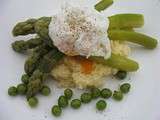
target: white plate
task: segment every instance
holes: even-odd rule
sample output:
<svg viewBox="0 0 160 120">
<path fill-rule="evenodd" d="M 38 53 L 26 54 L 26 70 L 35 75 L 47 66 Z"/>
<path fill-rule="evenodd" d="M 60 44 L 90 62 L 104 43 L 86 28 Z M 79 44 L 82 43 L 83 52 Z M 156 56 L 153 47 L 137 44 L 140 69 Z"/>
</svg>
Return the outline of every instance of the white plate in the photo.
<svg viewBox="0 0 160 120">
<path fill-rule="evenodd" d="M 39 96 L 39 104 L 37 108 L 33 109 L 30 108 L 23 97 L 9 97 L 7 94 L 7 88 L 11 85 L 15 85 L 20 82 L 20 77 L 23 72 L 23 66 L 26 56 L 15 53 L 11 48 L 10 45 L 14 40 L 19 39 L 23 39 L 23 37 L 15 38 L 12 36 L 11 31 L 14 25 L 19 21 L 24 20 L 27 18 L 45 16 L 54 14 L 60 7 L 60 3 L 63 1 L 57 0 L 0 0 L 0 66 L 0 71 L 1 75 L 0 80 L 0 120 L 51 120 L 55 119 L 52 115 L 50 111 L 53 104 L 56 104 L 57 99 L 60 94 L 62 94 L 63 90 L 57 88 L 51 80 L 48 84 L 52 87 L 53 92 L 49 97 L 45 97 Z M 73 120 L 77 119 L 81 120 L 160 120 L 160 81 L 159 77 L 160 73 L 159 71 L 160 65 L 160 51 L 159 46 L 154 50 L 147 50 L 139 46 L 132 49 L 131 57 L 140 63 L 140 69 L 136 73 L 130 74 L 126 81 L 130 78 L 129 82 L 133 85 L 130 94 L 126 95 L 122 102 L 116 102 L 112 100 L 107 100 L 108 104 L 108 108 L 104 112 L 100 112 L 96 111 L 95 106 L 96 100 L 87 105 L 83 105 L 79 110 L 73 110 L 69 108 L 64 109 L 62 116 L 56 119 L 63 120 Z M 109 15 L 120 13 L 139 13 L 144 14 L 145 18 L 145 26 L 138 31 L 140 31 L 156 38 L 160 40 L 160 14 L 159 16 L 160 8 L 160 0 L 123 0 L 115 1 L 114 5 L 104 12 Z M 118 86 L 119 82 L 116 80 L 109 80 L 107 86 L 113 88 Z M 86 4 L 95 4 L 97 0 L 80 0 L 86 2 Z M 81 93 L 78 90 L 76 93 L 77 94 Z M 78 0 L 74 0 L 79 4 Z"/>
</svg>

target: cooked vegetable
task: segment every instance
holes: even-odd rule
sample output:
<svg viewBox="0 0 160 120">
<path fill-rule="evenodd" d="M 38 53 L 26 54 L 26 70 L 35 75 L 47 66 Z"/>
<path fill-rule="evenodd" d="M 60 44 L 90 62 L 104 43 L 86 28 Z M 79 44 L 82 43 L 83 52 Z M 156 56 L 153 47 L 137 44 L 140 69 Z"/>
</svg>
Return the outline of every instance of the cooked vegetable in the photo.
<svg viewBox="0 0 160 120">
<path fill-rule="evenodd" d="M 29 75 L 33 75 L 32 74 L 38 65 L 40 57 L 40 55 L 36 53 L 32 53 L 34 54 L 31 54 L 25 62 L 24 68 L 25 72 Z"/>
<path fill-rule="evenodd" d="M 112 95 L 112 91 L 110 89 L 106 88 L 105 88 L 101 90 L 100 94 L 102 98 L 106 98 L 107 99 L 111 97 Z"/>
<path fill-rule="evenodd" d="M 36 107 L 38 103 L 38 99 L 36 97 L 32 97 L 28 99 L 28 103 L 30 106 L 31 107 Z"/>
<path fill-rule="evenodd" d="M 95 99 L 99 97 L 100 95 L 100 91 L 101 93 L 100 89 L 96 88 L 92 88 L 91 91 L 92 98 Z"/>
<path fill-rule="evenodd" d="M 114 29 L 129 28 L 135 28 L 142 27 L 144 24 L 144 19 L 143 15 L 139 14 L 118 14 L 108 17 L 109 21 L 109 29 Z"/>
<path fill-rule="evenodd" d="M 76 109 L 80 108 L 81 104 L 81 101 L 78 99 L 73 99 L 71 102 L 71 107 L 75 109 Z"/>
<path fill-rule="evenodd" d="M 100 2 L 95 5 L 95 9 L 100 12 L 101 11 L 105 10 L 107 8 L 111 5 L 113 4 L 113 0 L 101 0 Z"/>
<path fill-rule="evenodd" d="M 129 72 L 138 70 L 139 66 L 138 63 L 132 60 L 122 56 L 118 55 L 112 53 L 111 57 L 109 59 L 105 59 L 101 57 L 93 57 L 89 58 L 97 62 L 101 63 L 105 65 L 107 65 L 114 68 L 124 71 L 128 71 Z"/>
<path fill-rule="evenodd" d="M 118 71 L 115 76 L 117 76 L 115 77 L 121 80 L 125 79 L 127 75 L 127 72 L 125 71 Z"/>
<path fill-rule="evenodd" d="M 18 25 L 17 23 L 13 29 L 12 34 L 13 32 L 13 36 L 23 35 L 34 34 L 35 33 L 34 26 L 34 24 L 38 21 L 35 19 L 29 19 L 23 22 L 19 22 Z"/>
<path fill-rule="evenodd" d="M 28 47 L 28 49 L 31 49 L 36 47 L 42 44 L 43 44 L 43 39 L 39 37 L 35 37 L 35 38 L 30 39 L 26 41 L 26 43 Z"/>
<path fill-rule="evenodd" d="M 103 100 L 99 100 L 96 104 L 96 108 L 101 111 L 105 109 L 107 107 L 107 103 Z"/>
<path fill-rule="evenodd" d="M 17 90 L 18 94 L 22 94 L 22 95 L 26 93 L 27 89 L 27 88 L 25 84 L 20 84 L 17 86 Z"/>
<path fill-rule="evenodd" d="M 53 115 L 57 117 L 61 115 L 62 111 L 62 110 L 58 105 L 54 105 L 52 108 L 52 110 L 51 110 Z"/>
<path fill-rule="evenodd" d="M 25 41 L 23 40 L 19 40 L 21 41 L 14 41 L 16 42 L 12 43 L 12 47 L 14 51 L 21 53 L 22 53 L 28 49 L 28 46 L 27 46 Z"/>
<path fill-rule="evenodd" d="M 45 78 L 50 72 L 53 69 L 54 65 L 55 65 L 62 59 L 63 55 L 64 54 L 60 53 L 57 49 L 53 49 L 52 47 L 52 50 L 42 57 L 40 61 L 39 60 L 38 65 L 34 64 L 33 64 L 30 65 L 29 63 L 30 66 L 28 68 L 31 66 L 32 69 L 32 65 L 34 65 L 33 66 L 34 69 L 32 70 L 35 70 L 30 78 L 30 83 L 29 81 L 27 95 L 29 97 L 34 95 L 40 91 L 42 89 L 44 80 L 45 80 Z"/>
<path fill-rule="evenodd" d="M 124 93 L 128 93 L 130 91 L 131 85 L 129 83 L 125 83 L 121 85 L 120 88 L 121 92 Z"/>
<path fill-rule="evenodd" d="M 60 96 L 58 100 L 58 105 L 62 108 L 64 108 L 68 106 L 68 101 L 66 97 L 64 96 Z"/>
<path fill-rule="evenodd" d="M 108 36 L 110 40 L 116 40 L 123 41 L 127 41 L 131 42 L 136 43 L 145 47 L 149 49 L 154 49 L 157 45 L 157 40 L 153 38 L 143 34 L 131 31 L 117 30 L 109 30 L 108 32 Z"/>
<path fill-rule="evenodd" d="M 134 31 L 134 29 L 132 28 L 122 28 L 118 30 L 122 30 L 129 31 Z M 115 29 L 117 30 L 117 29 L 119 28 Z"/>
<path fill-rule="evenodd" d="M 30 39 L 27 41 L 22 40 L 13 42 L 12 45 L 13 50 L 20 53 L 26 52 L 26 50 L 34 48 L 42 44 L 43 42 L 43 40 L 41 38 L 37 37 L 35 38 Z"/>
<path fill-rule="evenodd" d="M 36 69 L 38 70 L 35 70 L 29 80 L 29 82 L 27 86 L 27 94 L 26 92 L 27 98 L 29 98 L 35 95 L 36 94 L 42 89 L 43 85 L 44 77 L 44 72 L 43 74 L 40 70 Z"/>
<path fill-rule="evenodd" d="M 25 74 L 23 74 L 21 78 L 21 80 L 24 84 L 28 84 L 29 80 L 30 76 L 29 78 L 29 75 Z"/>
<path fill-rule="evenodd" d="M 45 96 L 48 96 L 49 95 L 51 91 L 49 87 L 47 86 L 43 86 L 41 90 L 41 94 Z"/>
<path fill-rule="evenodd" d="M 33 51 L 26 61 L 24 66 L 25 72 L 29 75 L 31 75 L 38 66 L 40 61 L 40 58 L 42 58 L 44 54 L 45 56 L 46 52 L 47 54 L 49 50 L 48 50 L 47 46 L 43 44 L 44 45 L 41 45 L 34 49 Z"/>
<path fill-rule="evenodd" d="M 114 91 L 113 95 L 113 99 L 118 100 L 116 101 L 121 101 L 123 99 L 123 95 L 121 91 Z"/>
<path fill-rule="evenodd" d="M 39 69 L 43 72 L 46 73 L 50 73 L 50 72 L 53 68 L 64 56 L 64 54 L 59 51 L 55 48 L 53 49 L 45 55 L 44 54 L 43 59 L 40 60 L 38 68 Z"/>
<path fill-rule="evenodd" d="M 92 97 L 90 93 L 85 93 L 81 94 L 81 102 L 85 103 L 89 103 L 91 101 Z"/>
<path fill-rule="evenodd" d="M 17 88 L 13 86 L 12 86 L 8 88 L 8 95 L 12 96 L 16 96 L 17 94 Z"/>
<path fill-rule="evenodd" d="M 73 91 L 72 90 L 68 88 L 69 89 L 65 89 L 64 92 L 64 94 L 67 99 L 71 99 L 72 95 L 73 95 Z"/>
<path fill-rule="evenodd" d="M 51 17 L 42 17 L 39 19 L 38 20 L 35 25 L 35 30 L 38 35 L 42 38 L 43 38 L 44 42 L 50 46 L 53 47 L 53 43 L 49 36 L 49 31 L 48 27 L 51 20 Z"/>
</svg>

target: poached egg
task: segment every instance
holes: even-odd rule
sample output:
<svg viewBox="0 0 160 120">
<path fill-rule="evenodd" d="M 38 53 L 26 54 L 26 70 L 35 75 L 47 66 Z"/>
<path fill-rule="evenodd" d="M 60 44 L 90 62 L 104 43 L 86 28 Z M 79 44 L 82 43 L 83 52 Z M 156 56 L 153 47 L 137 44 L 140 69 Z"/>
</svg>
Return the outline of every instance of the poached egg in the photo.
<svg viewBox="0 0 160 120">
<path fill-rule="evenodd" d="M 107 18 L 100 13 L 95 10 L 84 7 L 84 8 L 71 5 L 67 4 L 62 7 L 60 12 L 53 16 L 49 25 L 49 35 L 53 42 L 54 46 L 56 46 L 60 51 L 69 56 L 74 56 L 79 55 L 87 57 L 87 58 L 91 56 L 100 56 L 105 58 L 105 59 L 109 58 L 111 54 L 111 50 L 110 41 L 107 35 L 107 31 L 109 22 Z"/>
</svg>

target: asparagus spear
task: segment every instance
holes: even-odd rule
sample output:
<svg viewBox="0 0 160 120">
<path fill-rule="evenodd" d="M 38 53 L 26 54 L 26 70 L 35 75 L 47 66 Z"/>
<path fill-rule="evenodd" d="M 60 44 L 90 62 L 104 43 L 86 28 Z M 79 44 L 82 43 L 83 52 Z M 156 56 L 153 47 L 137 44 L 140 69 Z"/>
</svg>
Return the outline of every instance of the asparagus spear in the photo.
<svg viewBox="0 0 160 120">
<path fill-rule="evenodd" d="M 33 38 L 27 41 L 21 40 L 13 42 L 12 45 L 13 50 L 17 52 L 22 53 L 29 49 L 35 48 L 37 46 L 42 44 L 43 42 L 43 40 L 41 38 L 37 37 L 38 38 Z"/>
<path fill-rule="evenodd" d="M 44 55 L 47 53 L 48 53 L 48 52 L 51 48 L 47 46 L 44 44 L 42 45 L 41 45 L 34 49 L 32 53 L 26 61 L 24 67 L 25 72 L 30 75 L 32 74 L 37 67 L 40 61 L 40 60 L 43 56 Z"/>
<path fill-rule="evenodd" d="M 22 53 L 28 49 L 28 46 L 24 40 L 19 40 L 21 41 L 16 41 L 11 44 L 13 50 L 17 52 Z"/>
<path fill-rule="evenodd" d="M 153 38 L 143 34 L 131 31 L 117 30 L 110 30 L 109 29 L 108 34 L 109 39 L 114 40 L 127 41 L 139 44 L 147 48 L 152 49 L 156 47 L 157 45 L 157 40 Z"/>
<path fill-rule="evenodd" d="M 142 27 L 144 24 L 144 19 L 143 15 L 139 14 L 118 14 L 108 17 L 109 21 L 109 29 L 126 28 L 135 28 Z"/>
<path fill-rule="evenodd" d="M 39 19 L 38 20 L 35 25 L 35 30 L 38 35 L 44 39 L 44 43 L 45 41 L 46 43 L 47 44 L 52 47 L 53 47 L 53 43 L 48 34 L 49 32 L 49 31 L 48 27 L 51 20 L 51 17 L 43 17 Z"/>
<path fill-rule="evenodd" d="M 29 19 L 23 22 L 21 22 L 15 25 L 15 27 L 14 27 L 12 32 L 13 36 L 26 35 L 30 34 L 34 34 L 35 32 L 34 28 L 34 24 L 35 24 L 37 20 L 35 19 Z"/>
<path fill-rule="evenodd" d="M 55 65 L 62 59 L 64 55 L 56 49 L 53 49 L 45 55 L 43 57 L 39 64 L 39 65 L 35 71 L 33 73 L 29 80 L 29 83 L 27 87 L 28 87 L 27 94 L 27 98 L 28 98 L 34 95 L 40 91 L 43 85 L 44 81 L 45 80 L 47 75 L 50 73 L 54 66 Z"/>
<path fill-rule="evenodd" d="M 101 0 L 100 2 L 95 5 L 95 9 L 100 12 L 101 11 L 105 10 L 107 8 L 111 5 L 113 4 L 113 0 Z"/>
<path fill-rule="evenodd" d="M 101 57 L 93 57 L 89 58 L 97 62 L 101 63 L 105 65 L 107 65 L 114 68 L 125 71 L 130 72 L 138 70 L 139 66 L 137 62 L 134 61 L 125 57 L 118 55 L 112 53 L 111 57 L 109 59 L 105 59 Z"/>
<path fill-rule="evenodd" d="M 36 69 L 38 70 L 35 70 L 29 80 L 29 83 L 27 85 L 27 93 L 26 94 L 27 98 L 29 98 L 33 96 L 42 89 L 43 85 L 43 80 L 44 72 L 43 74 L 40 70 Z"/>
<path fill-rule="evenodd" d="M 38 68 L 45 73 L 49 73 L 52 69 L 54 65 L 55 66 L 63 57 L 65 55 L 56 49 L 51 50 L 48 54 L 46 54 L 40 62 L 39 67 Z"/>
</svg>

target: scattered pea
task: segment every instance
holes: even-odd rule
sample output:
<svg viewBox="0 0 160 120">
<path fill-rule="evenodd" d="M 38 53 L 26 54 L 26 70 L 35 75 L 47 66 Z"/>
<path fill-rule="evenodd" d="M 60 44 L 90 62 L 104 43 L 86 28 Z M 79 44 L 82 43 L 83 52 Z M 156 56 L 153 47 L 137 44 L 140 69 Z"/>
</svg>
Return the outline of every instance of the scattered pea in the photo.
<svg viewBox="0 0 160 120">
<path fill-rule="evenodd" d="M 103 100 L 99 100 L 96 104 L 96 108 L 101 111 L 105 109 L 107 107 L 107 103 Z"/>
<path fill-rule="evenodd" d="M 78 99 L 73 99 L 71 102 L 71 107 L 75 109 L 76 109 L 80 108 L 81 104 L 81 101 Z"/>
<path fill-rule="evenodd" d="M 24 84 L 28 84 L 29 80 L 29 76 L 27 74 L 23 74 L 21 78 L 21 80 Z"/>
<path fill-rule="evenodd" d="M 89 103 L 91 101 L 92 97 L 90 93 L 85 93 L 81 94 L 81 102 L 85 103 Z"/>
<path fill-rule="evenodd" d="M 107 99 L 111 97 L 112 95 L 112 91 L 110 89 L 106 88 L 105 88 L 101 90 L 101 97 L 103 98 L 107 98 Z"/>
<path fill-rule="evenodd" d="M 45 96 L 48 96 L 49 95 L 51 91 L 49 87 L 47 86 L 43 86 L 42 91 L 41 89 L 41 94 Z"/>
<path fill-rule="evenodd" d="M 125 71 L 118 71 L 115 76 L 119 79 L 122 80 L 126 78 L 127 74 L 127 72 Z"/>
<path fill-rule="evenodd" d="M 38 103 L 38 99 L 36 97 L 32 97 L 28 99 L 28 103 L 30 106 L 31 107 L 36 107 Z"/>
<path fill-rule="evenodd" d="M 96 88 L 92 88 L 91 91 L 92 98 L 95 99 L 99 97 L 100 95 L 100 89 Z"/>
<path fill-rule="evenodd" d="M 8 88 L 8 94 L 11 96 L 16 96 L 17 94 L 17 88 L 13 86 L 12 86 Z"/>
<path fill-rule="evenodd" d="M 73 91 L 70 89 L 65 89 L 64 92 L 64 94 L 67 99 L 71 99 L 72 95 L 73 95 Z"/>
<path fill-rule="evenodd" d="M 121 85 L 120 88 L 121 92 L 124 93 L 128 93 L 130 91 L 131 85 L 129 83 L 125 83 Z"/>
<path fill-rule="evenodd" d="M 68 101 L 66 97 L 64 96 L 60 96 L 58 100 L 58 105 L 63 108 L 67 107 L 68 103 Z"/>
<path fill-rule="evenodd" d="M 114 91 L 113 95 L 113 99 L 118 100 L 116 101 L 121 101 L 123 99 L 123 95 L 121 91 Z"/>
<path fill-rule="evenodd" d="M 17 86 L 17 90 L 18 94 L 25 94 L 27 90 L 27 88 L 25 84 L 20 84 Z"/>
<path fill-rule="evenodd" d="M 53 109 L 51 110 L 53 115 L 57 117 L 61 115 L 62 111 L 61 107 L 57 106 L 59 105 L 55 105 L 51 108 Z"/>
</svg>

